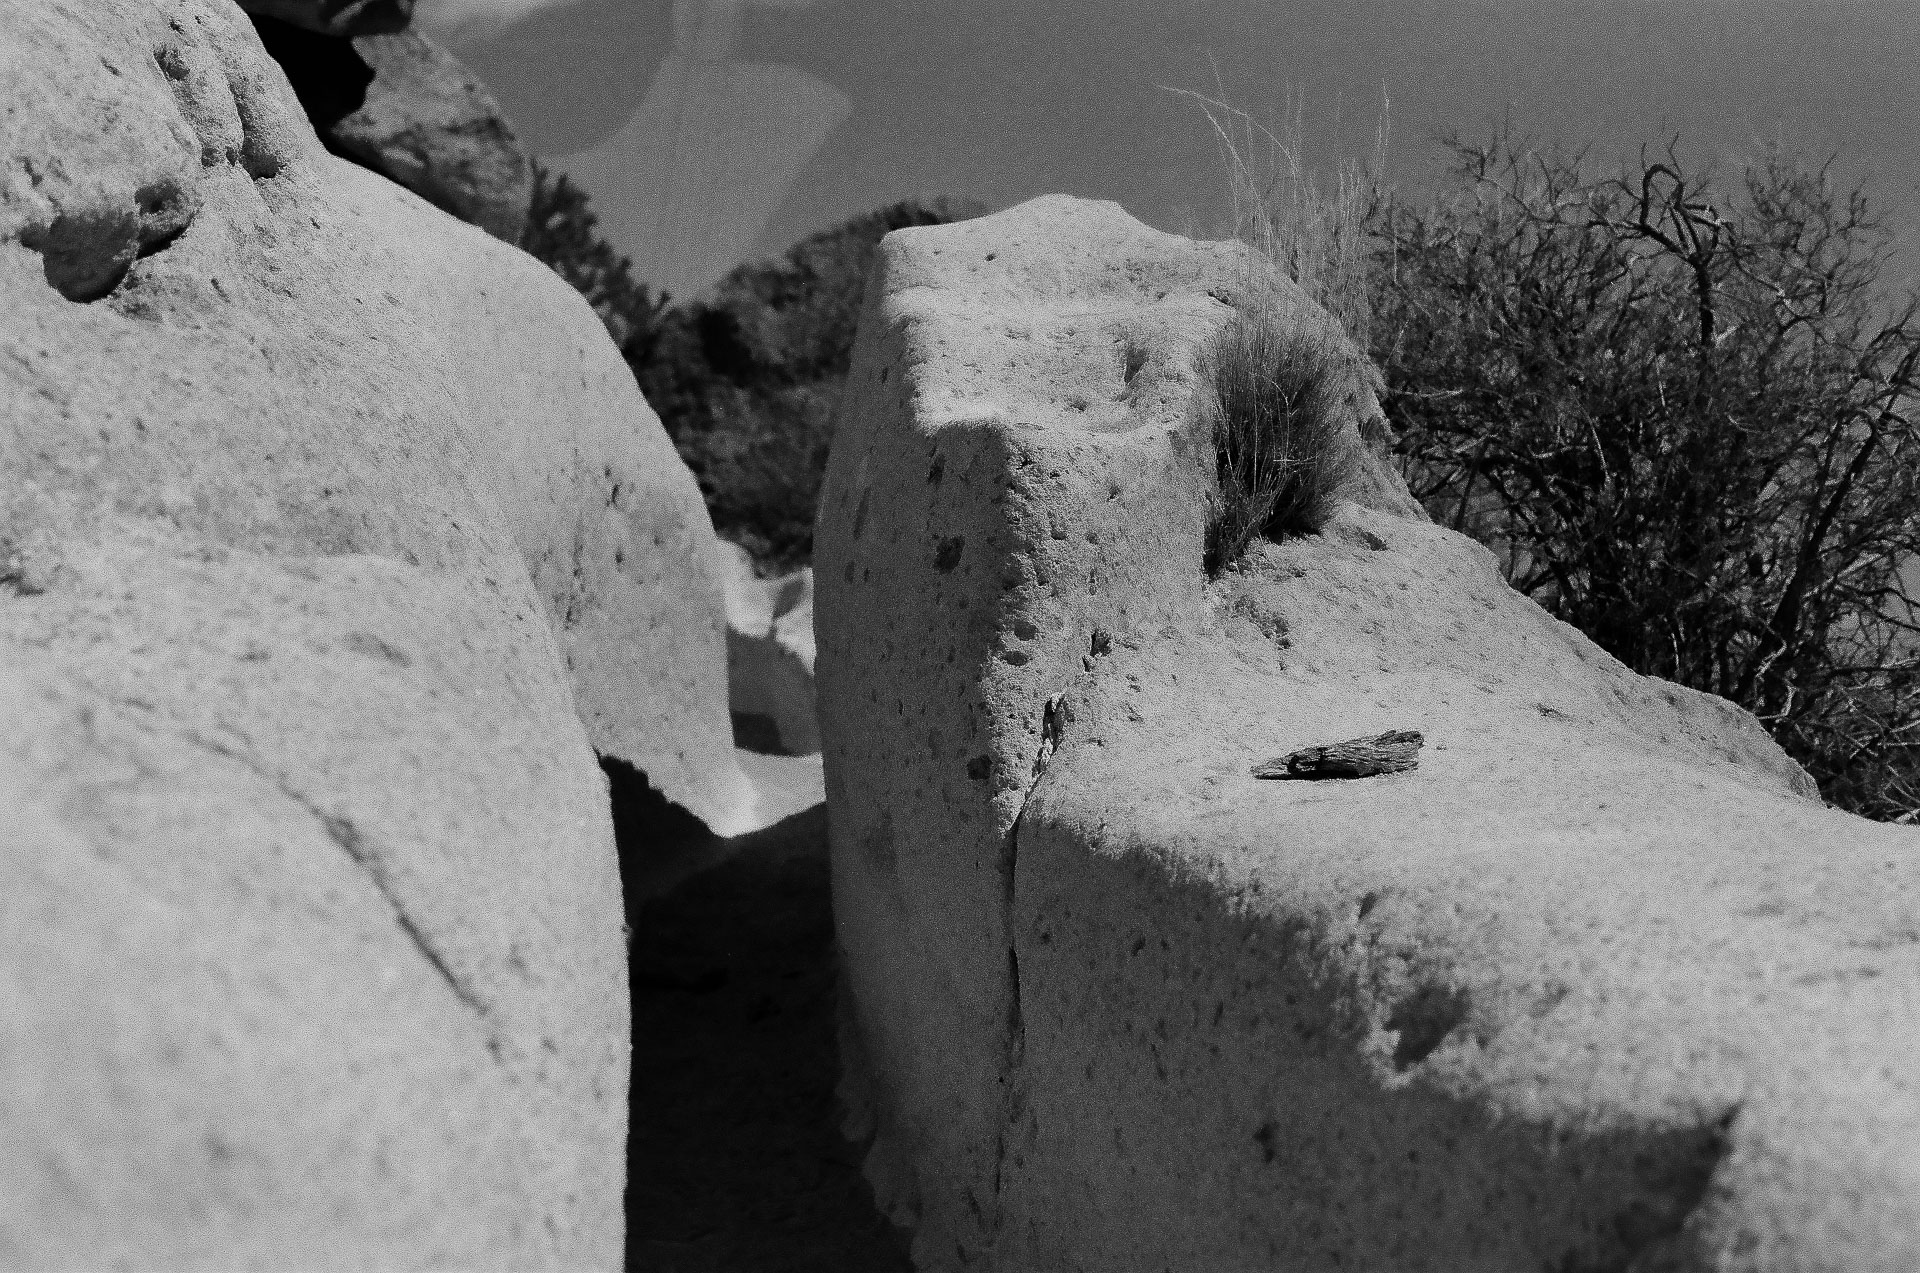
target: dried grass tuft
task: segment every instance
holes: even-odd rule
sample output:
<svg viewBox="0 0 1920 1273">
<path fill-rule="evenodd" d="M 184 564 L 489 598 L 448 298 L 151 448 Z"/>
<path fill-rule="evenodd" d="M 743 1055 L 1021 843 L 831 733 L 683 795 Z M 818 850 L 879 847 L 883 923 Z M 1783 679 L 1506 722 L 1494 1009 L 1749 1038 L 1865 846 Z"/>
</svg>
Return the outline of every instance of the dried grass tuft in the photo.
<svg viewBox="0 0 1920 1273">
<path fill-rule="evenodd" d="M 1384 95 L 1375 130 L 1374 155 L 1365 167 L 1350 159 L 1337 164 L 1326 187 L 1306 158 L 1303 99 L 1290 99 L 1277 132 L 1257 122 L 1249 112 L 1192 90 L 1169 89 L 1199 105 L 1212 128 L 1227 167 L 1234 235 L 1291 277 L 1364 348 L 1369 337 L 1371 249 L 1368 217 L 1382 189 L 1388 148 L 1390 107 Z"/>
<path fill-rule="evenodd" d="M 1383 99 L 1374 162 L 1365 169 L 1350 161 L 1338 166 L 1330 187 L 1323 189 L 1305 158 L 1302 106 L 1292 101 L 1279 134 L 1259 124 L 1245 111 L 1198 93 L 1176 89 L 1201 107 L 1219 142 L 1228 170 L 1235 235 L 1290 278 L 1343 328 L 1350 341 L 1270 298 L 1270 289 L 1253 279 L 1239 313 L 1201 350 L 1198 366 L 1218 459 L 1218 486 L 1208 520 L 1204 566 L 1213 577 L 1238 560 L 1255 538 L 1319 533 L 1361 465 L 1349 424 L 1353 384 L 1367 375 L 1363 356 L 1370 314 L 1368 216 L 1385 164 L 1388 113 Z"/>
<path fill-rule="evenodd" d="M 1204 560 L 1209 576 L 1216 576 L 1241 557 L 1254 538 L 1319 533 L 1331 517 L 1342 491 L 1356 475 L 1359 461 L 1346 430 L 1345 397 L 1353 376 L 1352 355 L 1328 342 L 1284 327 L 1270 313 L 1242 313 L 1222 326 L 1201 351 L 1198 364 L 1217 457 L 1218 486 L 1208 520 Z"/>
</svg>

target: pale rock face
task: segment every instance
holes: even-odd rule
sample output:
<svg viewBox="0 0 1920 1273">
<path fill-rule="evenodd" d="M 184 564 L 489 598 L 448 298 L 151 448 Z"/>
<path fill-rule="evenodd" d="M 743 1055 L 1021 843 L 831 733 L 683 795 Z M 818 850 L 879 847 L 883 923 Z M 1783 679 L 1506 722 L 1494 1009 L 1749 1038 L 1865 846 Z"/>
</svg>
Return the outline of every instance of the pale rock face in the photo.
<svg viewBox="0 0 1920 1273">
<path fill-rule="evenodd" d="M 813 631 L 813 571 L 806 567 L 774 580 L 757 577 L 749 552 L 738 546 L 721 540 L 721 575 L 727 610 L 731 712 L 771 723 L 782 755 L 810 755 L 820 750 L 815 697 L 815 643 Z"/>
<path fill-rule="evenodd" d="M 537 263 L 321 148 L 245 17 L 225 0 L 51 0 L 0 6 L 0 816 L 0 1002 L 10 1023 L 0 1047 L 0 1265 L 15 1267 L 615 1267 L 619 1262 L 629 1026 L 620 887 L 598 750 L 627 758 L 683 803 L 723 823 L 749 802 L 727 735 L 723 621 L 709 525 L 695 489 L 587 305 Z"/>
<path fill-rule="evenodd" d="M 1636 675 L 1505 587 L 1485 550 L 1424 520 L 1386 466 L 1373 462 L 1324 534 L 1254 548 L 1240 569 L 1209 582 L 1201 561 L 1213 452 L 1195 399 L 1194 349 L 1249 294 L 1269 293 L 1302 340 L 1336 340 L 1323 313 L 1233 245 L 1194 243 L 1144 228 L 1113 206 L 1049 197 L 983 220 L 890 235 L 872 288 L 828 477 L 817 538 L 819 670 L 838 926 L 848 995 L 843 1044 L 851 1134 L 872 1138 L 867 1173 L 926 1268 L 1841 1268 L 1920 1267 L 1920 1099 L 1906 1057 L 1920 1024 L 1920 834 L 1830 811 L 1752 718 L 1719 700 Z M 1295 747 L 1415 728 L 1428 740 L 1414 772 L 1345 782 L 1257 782 L 1248 768 Z M 1346 395 L 1353 444 L 1378 406 L 1359 376 Z"/>
</svg>

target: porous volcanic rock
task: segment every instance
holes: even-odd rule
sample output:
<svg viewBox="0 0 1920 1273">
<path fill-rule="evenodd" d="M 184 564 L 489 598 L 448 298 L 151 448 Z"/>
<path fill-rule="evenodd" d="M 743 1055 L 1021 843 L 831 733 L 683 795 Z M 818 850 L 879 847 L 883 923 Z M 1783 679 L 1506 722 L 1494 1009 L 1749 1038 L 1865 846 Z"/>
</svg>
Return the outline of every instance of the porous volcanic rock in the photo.
<svg viewBox="0 0 1920 1273">
<path fill-rule="evenodd" d="M 1425 520 L 1365 443 L 1377 410 L 1358 351 L 1345 360 L 1342 433 L 1363 469 L 1323 533 L 1262 545 L 1215 581 L 1201 563 L 1215 455 L 1196 391 L 1195 348 L 1239 307 L 1268 306 L 1300 341 L 1341 340 L 1298 290 L 1233 245 L 1194 243 L 1142 227 L 1114 206 L 1049 197 L 979 221 L 890 235 L 869 301 L 827 479 L 816 548 L 820 690 L 838 930 L 848 995 L 843 1044 L 850 1134 L 870 1139 L 867 1173 L 925 1269 L 1905 1269 L 1920 1266 L 1920 1099 L 1907 1057 L 1920 1030 L 1920 834 L 1831 811 L 1752 719 L 1723 701 L 1636 674 L 1505 586 L 1484 549 Z M 1256 781 L 1249 766 L 1299 748 L 1403 728 L 1426 735 L 1417 770 L 1352 781 Z"/>
<path fill-rule="evenodd" d="M 0 9 L 0 818 L 0 1002 L 9 1024 L 0 1051 L 0 1265 L 11 1267 L 612 1267 L 619 1263 L 629 1029 L 620 888 L 598 750 L 627 759 L 684 804 L 724 823 L 745 801 L 727 730 L 723 622 L 710 527 L 695 490 L 590 309 L 550 271 L 322 149 L 246 18 L 226 0 L 50 0 Z"/>
</svg>

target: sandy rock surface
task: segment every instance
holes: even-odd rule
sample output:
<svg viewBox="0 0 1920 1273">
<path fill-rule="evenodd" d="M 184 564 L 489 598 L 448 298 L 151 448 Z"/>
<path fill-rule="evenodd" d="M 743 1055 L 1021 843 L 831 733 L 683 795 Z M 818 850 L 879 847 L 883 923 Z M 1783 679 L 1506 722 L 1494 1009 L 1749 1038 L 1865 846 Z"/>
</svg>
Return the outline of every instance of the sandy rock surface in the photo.
<svg viewBox="0 0 1920 1273">
<path fill-rule="evenodd" d="M 1113 206 L 1051 197 L 965 225 L 895 233 L 884 245 L 828 476 L 817 546 L 819 668 L 838 924 L 851 1007 L 843 1040 L 851 1132 L 872 1139 L 866 1170 L 925 1268 L 1904 1269 L 1920 1264 L 1920 1100 L 1904 1057 L 1920 1026 L 1920 835 L 1829 811 L 1754 720 L 1719 700 L 1636 675 L 1505 587 L 1484 550 L 1425 521 L 1385 466 L 1370 466 L 1325 534 L 1264 546 L 1212 583 L 1200 565 L 1212 449 L 1194 402 L 1194 347 L 1253 292 L 1270 288 L 1301 339 L 1332 340 L 1324 316 L 1229 245 L 1196 244 L 1141 227 Z M 1249 766 L 1295 749 L 1402 728 L 1427 738 L 1415 772 L 1342 782 L 1258 782 Z M 1378 409 L 1363 375 L 1343 395 L 1356 443 Z"/>
<path fill-rule="evenodd" d="M 0 802 L 0 1001 L 11 1024 L 0 1047 L 0 1264 L 12 1267 L 611 1267 L 620 1261 L 628 1028 L 620 888 L 598 750 L 627 758 L 683 803 L 724 824 L 749 801 L 726 731 L 724 639 L 710 528 L 696 492 L 589 308 L 541 266 L 321 148 L 245 17 L 225 0 L 55 0 L 0 7 Z"/>
</svg>

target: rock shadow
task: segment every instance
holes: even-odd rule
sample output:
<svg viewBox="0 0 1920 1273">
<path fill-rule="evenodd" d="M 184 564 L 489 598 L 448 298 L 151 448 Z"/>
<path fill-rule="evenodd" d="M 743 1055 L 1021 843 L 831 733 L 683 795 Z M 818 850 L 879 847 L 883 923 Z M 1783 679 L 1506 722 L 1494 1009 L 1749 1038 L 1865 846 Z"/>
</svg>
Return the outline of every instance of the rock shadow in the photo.
<svg viewBox="0 0 1920 1273">
<path fill-rule="evenodd" d="M 906 1240 L 878 1213 L 860 1168 L 861 1150 L 841 1137 L 835 1011 L 836 966 L 824 806 L 816 806 L 762 831 L 724 842 L 619 761 L 603 761 L 610 783 L 630 932 L 633 1050 L 627 1198 L 628 1268 L 656 1273 L 699 1273 L 774 1268 L 802 1273 L 907 1273 Z"/>
</svg>

